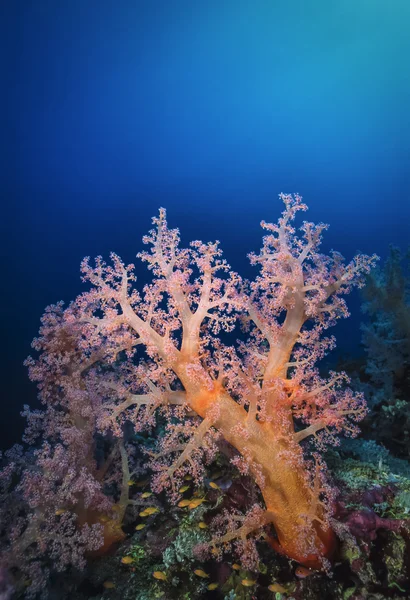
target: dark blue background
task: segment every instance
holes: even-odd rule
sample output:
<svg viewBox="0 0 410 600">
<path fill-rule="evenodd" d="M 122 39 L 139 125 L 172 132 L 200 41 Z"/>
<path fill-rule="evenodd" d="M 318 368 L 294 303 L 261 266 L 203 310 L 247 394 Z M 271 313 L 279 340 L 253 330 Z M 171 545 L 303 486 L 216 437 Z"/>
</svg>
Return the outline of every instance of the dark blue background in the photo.
<svg viewBox="0 0 410 600">
<path fill-rule="evenodd" d="M 161 205 L 167 207 L 170 224 L 181 228 L 183 242 L 219 239 L 231 265 L 245 275 L 251 275 L 245 254 L 260 247 L 260 219 L 276 220 L 282 207 L 277 199 L 278 192 L 300 192 L 310 207 L 307 219 L 331 223 L 324 247 L 338 249 L 349 258 L 358 250 L 386 255 L 390 241 L 404 248 L 409 241 L 410 191 L 410 71 L 409 0 L 285 0 L 156 0 L 3 0 L 0 7 L 1 51 L 1 112 L 2 273 L 1 446 L 7 446 L 19 438 L 23 423 L 18 415 L 23 403 L 36 403 L 36 392 L 22 365 L 45 306 L 61 299 L 68 301 L 82 291 L 78 267 L 83 255 L 107 254 L 112 249 L 130 263 L 141 248 L 141 237 L 150 227 L 150 219 Z M 352 299 L 353 317 L 336 328 L 341 348 L 355 353 L 360 342 L 358 297 Z"/>
</svg>

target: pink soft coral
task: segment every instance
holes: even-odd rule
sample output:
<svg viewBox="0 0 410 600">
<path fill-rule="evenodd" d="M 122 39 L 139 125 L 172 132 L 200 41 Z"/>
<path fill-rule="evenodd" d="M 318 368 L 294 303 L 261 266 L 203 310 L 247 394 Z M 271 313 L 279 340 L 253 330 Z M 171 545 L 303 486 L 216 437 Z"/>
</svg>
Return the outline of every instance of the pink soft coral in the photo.
<svg viewBox="0 0 410 600">
<path fill-rule="evenodd" d="M 249 255 L 252 263 L 260 269 L 253 283 L 242 280 L 224 260 L 218 243 L 192 242 L 189 248 L 179 249 L 179 231 L 167 227 L 165 210 L 161 208 L 153 229 L 143 240 L 151 249 L 138 254 L 152 272 L 152 282 L 137 292 L 133 265 L 125 266 L 114 253 L 109 266 L 99 256 L 92 267 L 88 258 L 82 264 L 83 278 L 93 286 L 63 310 L 61 304 L 48 308 L 35 348 L 41 352 L 39 360 L 29 362 L 32 379 L 39 381 L 42 398 L 49 409 L 42 419 L 49 436 L 60 439 L 55 430 L 63 432 L 65 448 L 74 445 L 83 469 L 87 469 L 98 482 L 92 489 L 79 489 L 85 517 L 105 510 L 99 493 L 106 470 L 96 469 L 93 458 L 93 432 L 108 433 L 122 439 L 124 422 L 131 422 L 136 430 L 154 425 L 157 410 L 169 419 L 169 425 L 150 461 L 154 473 L 152 485 L 157 492 L 166 489 L 175 501 L 179 484 L 188 472 L 198 481 L 202 478 L 204 461 L 212 459 L 217 451 L 217 439 L 222 436 L 238 451 L 236 466 L 255 477 L 265 506 L 254 506 L 251 514 L 229 520 L 228 530 L 217 532 L 213 540 L 215 554 L 233 542 L 247 548 L 249 537 L 271 523 L 278 538 L 271 543 L 281 552 L 308 566 L 319 567 L 333 551 L 334 537 L 328 518 L 332 495 L 320 456 L 306 460 L 301 443 L 308 437 L 315 437 L 320 449 L 326 442 L 334 442 L 339 431 L 354 436 L 366 409 L 363 397 L 346 388 L 347 375 L 333 372 L 327 380 L 320 377 L 315 365 L 334 345 L 334 339 L 323 337 L 323 332 L 339 318 L 349 316 L 342 296 L 361 284 L 376 258 L 359 255 L 347 265 L 336 251 L 327 256 L 319 253 L 321 235 L 326 226 L 304 222 L 298 236 L 292 224 L 297 212 L 307 210 L 299 195 L 281 195 L 285 208 L 277 225 L 261 222 L 266 232 L 261 253 Z M 127 449 L 121 441 L 120 514 L 132 503 L 126 486 L 129 475 Z M 233 347 L 223 343 L 221 332 L 232 331 L 239 318 L 248 338 Z M 39 419 L 33 415 L 32 429 Z"/>
</svg>

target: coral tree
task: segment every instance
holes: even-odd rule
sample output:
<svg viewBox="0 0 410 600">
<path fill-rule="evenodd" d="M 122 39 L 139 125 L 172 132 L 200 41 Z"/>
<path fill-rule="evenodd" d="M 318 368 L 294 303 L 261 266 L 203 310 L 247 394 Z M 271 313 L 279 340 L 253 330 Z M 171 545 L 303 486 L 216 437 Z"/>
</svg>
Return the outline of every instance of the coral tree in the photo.
<svg viewBox="0 0 410 600">
<path fill-rule="evenodd" d="M 250 254 L 251 263 L 260 270 L 253 282 L 242 280 L 224 260 L 218 243 L 192 242 L 189 248 L 179 248 L 179 230 L 168 228 L 164 208 L 153 221 L 155 227 L 143 240 L 151 249 L 138 254 L 152 272 L 152 282 L 137 292 L 133 265 L 126 266 L 114 253 L 108 266 L 99 256 L 93 265 L 87 257 L 82 264 L 83 279 L 92 285 L 65 309 L 61 303 L 47 308 L 38 339 L 33 344 L 40 357 L 28 360 L 31 379 L 38 382 L 44 411 L 26 411 L 29 421 L 26 438 L 32 442 L 40 432 L 44 441 L 34 465 L 23 474 L 25 498 L 39 519 L 60 519 L 63 511 L 76 516 L 78 525 L 91 527 L 104 538 L 104 548 L 122 537 L 121 525 L 126 509 L 139 501 L 130 497 L 129 485 L 133 448 L 123 435 L 131 423 L 134 434 L 153 427 L 159 414 L 167 423 L 164 434 L 158 438 L 158 447 L 145 452 L 152 472 L 151 488 L 158 493 L 164 490 L 173 501 L 180 499 L 178 489 L 187 473 L 199 484 L 205 464 L 214 458 L 220 437 L 231 444 L 237 452 L 232 461 L 241 472 L 253 476 L 264 500 L 244 515 L 233 514 L 218 518 L 211 542 L 215 556 L 233 543 L 241 553 L 252 553 L 252 537 L 263 534 L 277 550 L 309 567 L 321 568 L 332 555 L 335 541 L 330 522 L 333 492 L 326 480 L 325 467 L 320 454 L 327 443 L 336 443 L 340 431 L 353 437 L 366 410 L 363 396 L 350 391 L 346 374 L 331 372 L 328 380 L 320 377 L 316 364 L 334 345 L 334 338 L 323 336 L 326 329 L 348 313 L 343 296 L 355 286 L 360 287 L 377 257 L 357 256 L 347 265 L 337 251 L 325 256 L 318 252 L 325 224 L 303 223 L 298 234 L 292 225 L 297 213 L 307 209 L 300 196 L 280 194 L 285 207 L 278 224 L 260 223 L 266 232 L 260 254 Z M 230 333 L 239 322 L 244 330 L 234 345 Z M 306 451 L 308 439 L 316 441 L 316 452 Z M 29 534 L 22 524 L 20 542 Z"/>
</svg>

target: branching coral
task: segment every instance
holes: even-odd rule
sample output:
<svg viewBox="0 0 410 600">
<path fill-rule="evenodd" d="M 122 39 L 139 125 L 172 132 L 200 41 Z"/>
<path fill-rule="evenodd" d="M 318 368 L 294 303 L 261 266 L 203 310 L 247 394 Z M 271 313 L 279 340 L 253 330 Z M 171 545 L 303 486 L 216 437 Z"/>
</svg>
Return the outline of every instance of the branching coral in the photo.
<svg viewBox="0 0 410 600">
<path fill-rule="evenodd" d="M 223 438 L 239 452 L 234 462 L 242 472 L 251 474 L 261 490 L 261 504 L 254 506 L 248 515 L 227 520 L 228 529 L 215 531 L 213 544 L 227 547 L 239 539 L 240 550 L 248 546 L 253 553 L 251 537 L 272 525 L 275 533 L 269 540 L 278 551 L 306 565 L 319 569 L 334 550 L 334 535 L 328 520 L 333 493 L 326 480 L 325 467 L 319 455 L 305 457 L 303 447 L 308 439 L 315 439 L 320 451 L 326 443 L 335 443 L 341 431 L 353 437 L 366 410 L 364 398 L 347 388 L 348 379 L 345 373 L 330 373 L 328 380 L 319 376 L 316 364 L 334 345 L 334 338 L 324 337 L 325 330 L 348 313 L 343 296 L 355 286 L 360 287 L 377 258 L 358 255 L 348 265 L 336 251 L 326 256 L 318 252 L 325 225 L 303 222 L 298 235 L 293 225 L 297 213 L 307 209 L 300 196 L 280 195 L 285 207 L 278 224 L 261 223 L 266 233 L 260 253 L 250 255 L 251 262 L 260 272 L 252 282 L 244 281 L 224 260 L 218 243 L 192 242 L 189 248 L 179 248 L 179 231 L 168 227 L 164 208 L 153 221 L 155 227 L 143 240 L 151 249 L 138 254 L 152 272 L 152 282 L 137 292 L 133 265 L 126 266 L 115 253 L 108 265 L 98 256 L 93 266 L 88 258 L 82 262 L 83 279 L 92 285 L 65 309 L 61 303 L 47 308 L 38 339 L 33 344 L 40 358 L 28 360 L 31 378 L 38 382 L 45 411 L 30 414 L 29 437 L 39 428 L 50 446 L 44 445 L 37 462 L 39 484 L 58 463 L 60 493 L 72 466 L 74 482 L 82 472 L 88 479 L 88 488 L 81 477 L 76 486 L 76 506 L 69 486 L 67 496 L 70 511 L 84 523 L 103 524 L 104 537 L 116 539 L 125 510 L 140 498 L 131 498 L 127 488 L 129 449 L 123 441 L 125 424 L 131 424 L 135 432 L 152 427 L 158 414 L 169 422 L 164 435 L 147 457 L 153 473 L 152 489 L 158 493 L 165 489 L 172 500 L 180 498 L 178 488 L 188 473 L 199 483 L 203 475 L 203 465 L 215 457 L 219 438 Z M 110 475 L 116 486 L 116 520 L 100 517 L 111 513 L 104 481 Z M 247 337 L 234 346 L 224 343 L 224 332 L 231 332 L 239 321 Z M 110 449 L 98 461 L 98 439 L 104 440 Z"/>
<path fill-rule="evenodd" d="M 365 302 L 363 308 L 367 318 L 362 326 L 363 334 L 363 342 L 367 356 L 365 371 L 361 373 L 370 407 L 374 408 L 371 414 L 371 419 L 367 419 L 364 424 L 364 430 L 371 429 L 371 436 L 383 444 L 398 457 L 409 458 L 410 422 L 410 404 L 408 400 L 410 385 L 410 275 L 408 265 L 408 254 L 404 257 L 398 248 L 391 247 L 389 255 L 383 266 L 376 269 L 369 275 L 367 285 L 363 292 Z"/>
<path fill-rule="evenodd" d="M 392 396 L 398 381 L 409 367 L 410 359 L 410 279 L 408 267 L 405 259 L 398 248 L 392 246 L 387 260 L 382 268 L 377 268 L 369 275 L 366 286 L 363 291 L 365 302 L 363 306 L 363 311 L 368 317 L 368 322 L 362 325 L 363 340 L 368 356 L 366 371 L 370 377 L 373 384 L 379 388 L 383 386 L 383 393 Z M 374 402 L 381 399 L 378 395 Z"/>
</svg>

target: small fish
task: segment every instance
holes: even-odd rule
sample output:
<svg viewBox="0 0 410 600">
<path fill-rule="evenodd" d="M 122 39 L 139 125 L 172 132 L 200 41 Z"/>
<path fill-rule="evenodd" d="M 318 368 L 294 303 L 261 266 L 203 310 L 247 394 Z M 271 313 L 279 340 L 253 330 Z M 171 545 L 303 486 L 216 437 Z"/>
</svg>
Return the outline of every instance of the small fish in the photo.
<svg viewBox="0 0 410 600">
<path fill-rule="evenodd" d="M 192 480 L 192 476 L 188 474 L 184 476 L 184 480 L 189 481 L 190 481 Z"/>
<path fill-rule="evenodd" d="M 209 578 L 209 574 L 207 574 L 204 570 L 200 569 L 196 569 L 193 573 L 202 578 Z"/>
<path fill-rule="evenodd" d="M 150 497 L 153 493 L 151 492 L 144 492 L 143 494 L 142 492 L 141 498 L 145 499 Z"/>
<path fill-rule="evenodd" d="M 135 559 L 130 556 L 125 556 L 121 559 L 121 563 L 127 565 L 131 564 L 136 561 L 135 560 Z"/>
<path fill-rule="evenodd" d="M 199 522 L 198 527 L 201 529 L 207 529 L 208 527 L 208 526 L 204 521 L 200 521 L 202 522 Z"/>
<path fill-rule="evenodd" d="M 190 487 L 189 485 L 185 485 L 183 486 L 179 489 L 179 493 L 183 493 L 187 491 Z"/>
<path fill-rule="evenodd" d="M 155 506 L 152 506 L 145 508 L 144 511 L 147 515 L 151 515 L 159 512 L 159 508 Z"/>
<path fill-rule="evenodd" d="M 211 591 L 217 589 L 219 584 L 217 583 L 210 583 L 207 587 L 207 589 Z"/>
<path fill-rule="evenodd" d="M 232 568 L 237 571 L 238 571 L 242 568 L 241 567 L 239 564 L 235 563 L 233 565 L 232 563 Z"/>
<path fill-rule="evenodd" d="M 165 581 L 167 580 L 167 576 L 165 572 L 159 571 L 154 571 L 153 573 L 153 577 L 156 579 L 160 580 Z"/>
<path fill-rule="evenodd" d="M 103 587 L 106 589 L 114 589 L 116 587 L 114 582 L 110 580 L 108 580 L 103 583 Z"/>
<path fill-rule="evenodd" d="M 55 511 L 55 515 L 58 516 L 59 516 L 65 513 L 66 512 L 65 509 L 59 509 Z"/>
<path fill-rule="evenodd" d="M 144 509 L 143 511 L 139 513 L 140 518 L 141 517 L 145 517 L 149 516 L 149 512 L 148 514 Z"/>
<path fill-rule="evenodd" d="M 270 585 L 269 584 L 268 589 L 269 591 L 281 593 L 286 593 L 286 589 L 284 587 L 277 583 L 274 583 Z"/>
<path fill-rule="evenodd" d="M 313 573 L 314 575 L 314 571 L 302 566 L 298 566 L 295 571 L 295 574 L 298 578 L 303 579 L 312 575 Z"/>
<path fill-rule="evenodd" d="M 189 509 L 193 509 L 196 508 L 202 504 L 206 500 L 203 498 L 192 499 L 191 501 L 188 505 Z"/>
<path fill-rule="evenodd" d="M 212 480 L 209 484 L 209 485 L 212 489 L 219 490 L 220 490 L 220 488 L 218 484 L 217 484 L 213 481 Z"/>
<path fill-rule="evenodd" d="M 127 483 L 130 487 L 134 485 L 135 485 L 135 481 L 131 479 L 130 480 L 129 479 Z"/>
<path fill-rule="evenodd" d="M 256 584 L 256 580 L 247 579 L 243 579 L 241 582 L 243 586 L 247 587 L 251 587 L 255 585 Z"/>
<path fill-rule="evenodd" d="M 190 499 L 183 499 L 178 503 L 178 507 L 186 507 L 190 505 L 191 501 Z"/>
<path fill-rule="evenodd" d="M 135 527 L 136 532 L 137 531 L 139 531 L 143 530 L 146 526 L 146 524 L 142 523 L 141 523 L 139 524 Z"/>
</svg>

